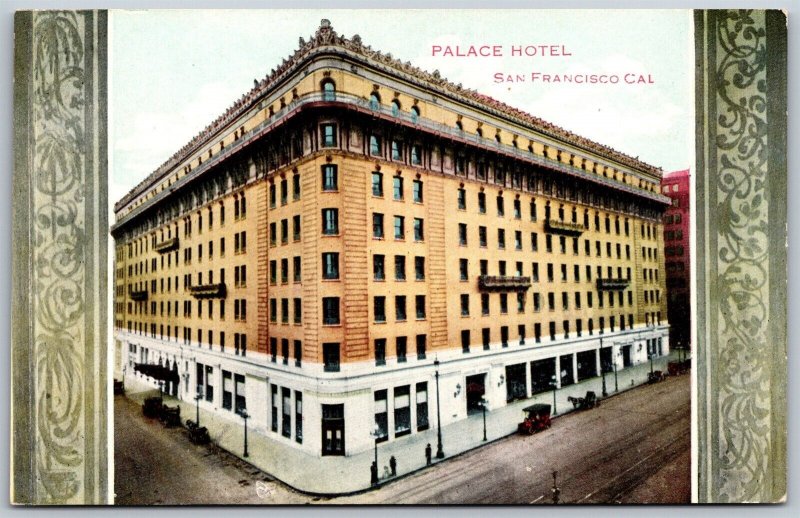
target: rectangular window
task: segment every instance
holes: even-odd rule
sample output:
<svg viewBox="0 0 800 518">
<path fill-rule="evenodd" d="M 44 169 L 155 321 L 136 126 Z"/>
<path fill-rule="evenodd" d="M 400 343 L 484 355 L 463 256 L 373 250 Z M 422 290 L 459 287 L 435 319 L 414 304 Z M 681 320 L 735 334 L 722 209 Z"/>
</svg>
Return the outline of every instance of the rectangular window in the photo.
<svg viewBox="0 0 800 518">
<path fill-rule="evenodd" d="M 393 140 L 391 143 L 391 159 L 397 161 L 402 160 L 403 156 L 403 144 L 399 141 Z"/>
<path fill-rule="evenodd" d="M 466 194 L 465 189 L 461 188 L 459 188 L 457 192 L 457 208 L 460 210 L 466 210 Z"/>
<path fill-rule="evenodd" d="M 403 386 L 394 388 L 394 398 L 395 438 L 410 433 L 411 429 L 410 398 L 410 386 Z"/>
<path fill-rule="evenodd" d="M 413 145 L 411 148 L 411 161 L 412 165 L 422 165 L 422 151 L 420 145 Z"/>
<path fill-rule="evenodd" d="M 322 210 L 322 233 L 325 235 L 334 235 L 338 234 L 338 209 L 334 208 L 327 208 Z"/>
<path fill-rule="evenodd" d="M 489 294 L 487 293 L 482 293 L 481 296 L 481 313 L 485 316 L 490 314 Z"/>
<path fill-rule="evenodd" d="M 416 318 L 419 320 L 426 318 L 426 310 L 425 295 L 416 295 L 415 300 Z"/>
<path fill-rule="evenodd" d="M 299 340 L 294 340 L 294 350 L 295 366 L 300 367 L 302 364 L 302 342 Z"/>
<path fill-rule="evenodd" d="M 412 184 L 413 190 L 413 202 L 418 203 L 423 203 L 423 182 L 420 180 L 414 180 Z"/>
<path fill-rule="evenodd" d="M 403 240 L 405 236 L 404 223 L 404 216 L 394 216 L 394 238 L 397 240 Z"/>
<path fill-rule="evenodd" d="M 287 339 L 282 339 L 281 342 L 281 350 L 282 364 L 284 365 L 288 365 L 289 349 L 289 340 Z"/>
<path fill-rule="evenodd" d="M 376 135 L 370 135 L 369 142 L 369 149 L 370 155 L 377 156 L 381 156 L 382 152 L 381 138 Z"/>
<path fill-rule="evenodd" d="M 323 191 L 334 191 L 338 190 L 338 169 L 337 165 L 327 164 L 322 166 L 322 187 Z"/>
<path fill-rule="evenodd" d="M 281 298 L 281 323 L 288 323 L 289 319 L 289 302 L 288 298 Z"/>
<path fill-rule="evenodd" d="M 525 310 L 525 293 L 523 292 L 517 292 L 517 308 L 519 313 L 523 313 Z"/>
<path fill-rule="evenodd" d="M 490 348 L 490 328 L 483 328 L 482 331 L 482 342 L 483 350 L 489 350 Z"/>
<path fill-rule="evenodd" d="M 407 337 L 401 336 L 396 338 L 396 355 L 398 363 L 405 363 L 407 360 Z"/>
<path fill-rule="evenodd" d="M 335 147 L 337 144 L 337 133 L 335 124 L 321 124 L 322 134 L 322 147 Z"/>
<path fill-rule="evenodd" d="M 303 424 L 302 401 L 302 392 L 298 391 L 295 391 L 295 439 L 297 443 L 302 443 L 303 435 Z"/>
<path fill-rule="evenodd" d="M 424 241 L 424 223 L 423 219 L 419 218 L 414 218 L 414 225 L 413 229 L 414 233 L 414 240 L 418 242 Z"/>
<path fill-rule="evenodd" d="M 385 280 L 384 255 L 377 255 L 377 254 L 373 256 L 373 270 L 374 280 L 379 281 Z"/>
<path fill-rule="evenodd" d="M 404 321 L 407 319 L 406 304 L 406 296 L 395 296 L 395 300 L 396 318 L 397 321 Z"/>
<path fill-rule="evenodd" d="M 416 404 L 417 426 L 418 431 L 423 431 L 429 429 L 428 412 L 427 389 L 427 382 L 421 382 L 416 384 Z"/>
<path fill-rule="evenodd" d="M 460 281 L 468 281 L 468 259 L 462 257 L 459 261 L 459 265 Z"/>
<path fill-rule="evenodd" d="M 533 293 L 533 298 L 534 312 L 538 312 L 541 310 L 541 306 L 540 293 L 536 292 Z"/>
<path fill-rule="evenodd" d="M 383 214 L 373 213 L 372 223 L 373 231 L 373 238 L 380 239 L 384 239 L 384 219 Z"/>
<path fill-rule="evenodd" d="M 293 256 L 293 282 L 297 283 L 301 281 L 302 277 L 301 262 L 301 256 Z"/>
<path fill-rule="evenodd" d="M 322 253 L 323 279 L 330 280 L 339 279 L 339 253 L 328 252 L 330 253 Z"/>
<path fill-rule="evenodd" d="M 427 335 L 423 334 L 418 334 L 420 335 L 416 335 L 416 343 L 417 359 L 422 360 L 426 359 L 426 351 Z"/>
<path fill-rule="evenodd" d="M 299 241 L 301 236 L 301 218 L 298 214 L 293 217 L 293 241 Z"/>
<path fill-rule="evenodd" d="M 486 213 L 486 196 L 484 192 L 479 192 L 478 195 L 478 205 L 479 213 L 484 214 Z"/>
<path fill-rule="evenodd" d="M 394 176 L 392 180 L 393 180 L 393 200 L 403 200 L 404 196 L 403 182 L 403 178 L 399 176 Z"/>
<path fill-rule="evenodd" d="M 460 296 L 461 314 L 463 316 L 468 316 L 469 314 L 469 294 L 461 294 Z"/>
<path fill-rule="evenodd" d="M 496 200 L 497 204 L 497 214 L 500 218 L 504 216 L 504 198 L 501 196 L 497 196 Z"/>
<path fill-rule="evenodd" d="M 325 297 L 322 299 L 323 305 L 323 323 L 326 325 L 337 325 L 340 323 L 339 310 L 339 297 Z"/>
<path fill-rule="evenodd" d="M 294 298 L 293 300 L 294 310 L 293 315 L 295 324 L 300 324 L 302 321 L 302 303 L 300 298 Z"/>
<path fill-rule="evenodd" d="M 461 330 L 461 344 L 463 353 L 469 353 L 470 349 L 470 330 Z"/>
<path fill-rule="evenodd" d="M 339 361 L 340 357 L 340 343 L 324 343 L 323 347 L 324 372 L 338 372 L 340 369 L 340 365 Z"/>
<path fill-rule="evenodd" d="M 375 322 L 380 323 L 386 323 L 385 302 L 385 296 L 374 296 L 374 316 Z"/>
<path fill-rule="evenodd" d="M 405 281 L 406 277 L 405 256 L 400 255 L 396 255 L 394 260 L 395 266 L 395 280 L 400 281 Z"/>
<path fill-rule="evenodd" d="M 503 314 L 507 314 L 508 312 L 508 297 L 507 293 L 501 293 L 500 296 L 500 313 Z"/>
<path fill-rule="evenodd" d="M 372 172 L 372 195 L 378 197 L 383 197 L 383 174 L 379 172 Z"/>
<path fill-rule="evenodd" d="M 508 343 L 509 333 L 508 326 L 501 326 L 501 345 L 503 348 L 508 347 Z"/>
<path fill-rule="evenodd" d="M 415 279 L 420 281 L 425 279 L 425 257 L 419 256 L 415 256 Z"/>
<path fill-rule="evenodd" d="M 498 229 L 498 248 L 503 249 L 505 249 L 505 230 L 503 229 Z"/>
<path fill-rule="evenodd" d="M 288 259 L 284 258 L 285 259 L 281 259 L 281 283 L 284 284 L 288 283 L 288 277 L 289 273 L 288 268 Z"/>
<path fill-rule="evenodd" d="M 386 338 L 381 338 L 379 339 L 375 339 L 374 343 L 375 351 L 375 358 L 376 366 L 381 366 L 385 365 L 386 349 Z"/>
</svg>

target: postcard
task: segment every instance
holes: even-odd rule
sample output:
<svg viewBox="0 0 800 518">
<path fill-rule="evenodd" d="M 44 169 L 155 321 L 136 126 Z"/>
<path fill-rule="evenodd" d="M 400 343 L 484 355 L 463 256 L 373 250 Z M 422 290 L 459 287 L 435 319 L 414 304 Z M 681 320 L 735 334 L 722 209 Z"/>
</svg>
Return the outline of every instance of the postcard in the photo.
<svg viewBox="0 0 800 518">
<path fill-rule="evenodd" d="M 786 16 L 779 11 L 597 10 L 331 10 L 41 11 L 17 13 L 15 23 L 15 108 L 12 501 L 22 504 L 208 505 L 225 504 L 603 504 L 780 502 L 786 494 Z"/>
</svg>

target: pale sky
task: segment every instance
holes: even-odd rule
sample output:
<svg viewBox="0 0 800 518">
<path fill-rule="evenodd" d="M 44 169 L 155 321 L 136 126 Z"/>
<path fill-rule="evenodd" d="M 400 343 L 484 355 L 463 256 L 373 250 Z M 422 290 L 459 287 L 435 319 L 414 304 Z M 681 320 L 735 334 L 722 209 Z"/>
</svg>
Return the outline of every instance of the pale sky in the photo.
<svg viewBox="0 0 800 518">
<path fill-rule="evenodd" d="M 668 171 L 689 168 L 693 160 L 694 116 L 692 14 L 687 10 L 590 11 L 558 10 L 484 10 L 446 11 L 422 10 L 285 10 L 111 11 L 110 136 L 111 173 L 109 199 L 111 205 L 160 165 L 243 94 L 298 48 L 298 37 L 310 38 L 325 17 L 341 36 L 359 34 L 365 44 L 429 71 L 438 69 L 442 76 L 520 109 Z M 578 85 L 530 80 L 533 71 L 545 74 L 618 74 L 620 83 L 615 85 Z M 433 45 L 467 48 L 471 45 L 501 45 L 504 57 L 432 57 Z M 512 47 L 544 44 L 562 46 L 571 56 L 512 56 Z M 652 84 L 624 84 L 625 73 L 652 77 Z M 496 74 L 525 76 L 525 82 L 495 82 Z"/>
</svg>

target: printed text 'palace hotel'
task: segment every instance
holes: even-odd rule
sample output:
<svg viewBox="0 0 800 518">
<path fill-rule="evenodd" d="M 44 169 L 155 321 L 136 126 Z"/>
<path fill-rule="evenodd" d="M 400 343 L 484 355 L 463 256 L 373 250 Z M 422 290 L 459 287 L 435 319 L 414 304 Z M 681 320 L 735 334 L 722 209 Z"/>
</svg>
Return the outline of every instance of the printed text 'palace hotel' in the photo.
<svg viewBox="0 0 800 518">
<path fill-rule="evenodd" d="M 115 205 L 115 337 L 120 369 L 140 363 L 163 364 L 175 374 L 166 391 L 190 402 L 199 393 L 206 409 L 236 419 L 236 410 L 246 408 L 255 431 L 316 455 L 349 455 L 371 448 L 375 440 L 394 440 L 437 425 L 435 374 L 440 373 L 442 426 L 465 417 L 485 398 L 491 408 L 553 388 L 642 362 L 668 352 L 662 216 L 670 201 L 660 192 L 661 170 L 482 95 L 371 49 L 358 38 L 340 38 L 325 20 L 315 35 L 270 75 Z"/>
</svg>

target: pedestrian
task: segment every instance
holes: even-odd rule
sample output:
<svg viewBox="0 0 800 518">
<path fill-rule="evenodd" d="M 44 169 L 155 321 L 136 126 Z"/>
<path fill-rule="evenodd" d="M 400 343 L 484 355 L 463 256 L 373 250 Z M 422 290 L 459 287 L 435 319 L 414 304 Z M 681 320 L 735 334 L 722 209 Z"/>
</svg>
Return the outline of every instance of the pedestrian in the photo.
<svg viewBox="0 0 800 518">
<path fill-rule="evenodd" d="M 370 468 L 371 472 L 371 485 L 376 486 L 378 483 L 378 467 L 375 461 L 373 461 Z"/>
<path fill-rule="evenodd" d="M 426 464 L 427 466 L 431 465 L 432 459 L 432 451 L 430 443 L 428 443 L 425 450 Z"/>
<path fill-rule="evenodd" d="M 393 454 L 390 458 L 390 464 L 391 476 L 396 476 L 396 460 Z"/>
</svg>

